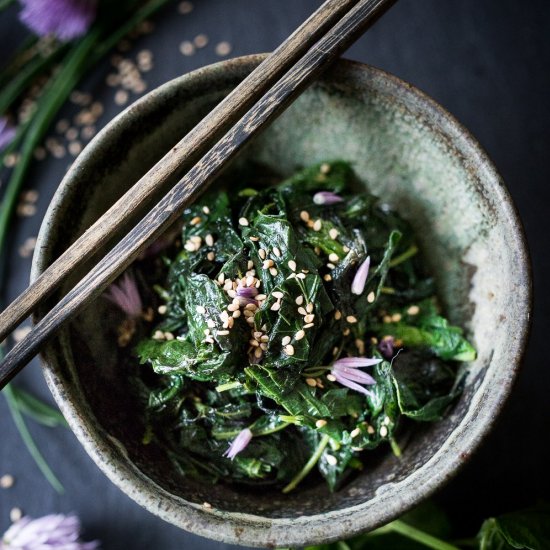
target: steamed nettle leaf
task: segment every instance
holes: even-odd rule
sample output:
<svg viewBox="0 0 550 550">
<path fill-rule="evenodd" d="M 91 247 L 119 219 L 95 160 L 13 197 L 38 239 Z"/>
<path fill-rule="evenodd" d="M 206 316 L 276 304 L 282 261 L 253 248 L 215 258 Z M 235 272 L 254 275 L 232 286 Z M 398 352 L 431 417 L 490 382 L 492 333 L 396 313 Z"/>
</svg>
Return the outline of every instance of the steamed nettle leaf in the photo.
<svg viewBox="0 0 550 550">
<path fill-rule="evenodd" d="M 214 482 L 284 485 L 284 492 L 292 490 L 315 469 L 333 491 L 369 462 L 367 450 L 391 444 L 395 451 L 395 431 L 406 419 L 432 421 L 440 419 L 459 396 L 463 380 L 452 361 L 473 359 L 475 352 L 458 328 L 450 326 L 434 307 L 433 281 L 425 269 L 410 225 L 363 188 L 348 162 L 338 161 L 310 166 L 278 184 L 262 187 L 263 178 L 241 179 L 233 175 L 230 192 L 218 187 L 184 212 L 180 242 L 166 251 L 166 279 L 150 279 L 163 303 L 151 328 L 151 337 L 137 343 L 135 350 L 141 364 L 141 387 L 150 388 L 145 422 L 150 429 L 144 443 L 154 441 L 167 452 L 182 475 Z M 370 258 L 368 273 L 363 268 L 364 284 L 351 288 L 359 267 Z"/>
</svg>

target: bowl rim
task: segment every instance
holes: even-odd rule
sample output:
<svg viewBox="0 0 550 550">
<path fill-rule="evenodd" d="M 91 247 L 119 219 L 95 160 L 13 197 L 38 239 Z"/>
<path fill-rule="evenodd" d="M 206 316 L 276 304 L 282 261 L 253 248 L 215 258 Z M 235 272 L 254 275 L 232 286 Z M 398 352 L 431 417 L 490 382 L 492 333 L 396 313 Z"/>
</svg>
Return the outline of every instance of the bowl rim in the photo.
<svg viewBox="0 0 550 550">
<path fill-rule="evenodd" d="M 532 306 L 532 285 L 531 264 L 524 231 L 516 208 L 499 174 L 483 149 L 470 133 L 446 110 L 421 90 L 393 75 L 367 64 L 346 60 L 340 60 L 319 79 L 331 81 L 331 76 L 340 71 L 353 78 L 368 78 L 368 86 L 413 107 L 428 117 L 436 128 L 451 139 L 452 146 L 470 160 L 481 179 L 483 190 L 497 195 L 500 214 L 510 228 L 519 261 L 515 267 L 525 307 L 525 315 L 512 319 L 517 336 L 510 344 L 509 367 L 493 373 L 493 380 L 484 379 L 473 396 L 474 402 L 443 444 L 428 461 L 403 480 L 385 485 L 383 490 L 366 503 L 318 514 L 293 518 L 272 518 L 207 508 L 171 494 L 150 479 L 128 461 L 123 461 L 124 451 L 116 441 L 110 440 L 91 418 L 82 413 L 77 394 L 65 381 L 54 358 L 47 351 L 41 355 L 42 370 L 49 388 L 75 435 L 96 464 L 114 484 L 144 508 L 163 519 L 192 533 L 223 542 L 259 547 L 298 546 L 331 542 L 374 529 L 394 519 L 430 495 L 455 475 L 476 449 L 493 425 L 511 391 L 519 369 L 528 338 Z M 47 243 L 55 238 L 56 214 L 66 195 L 77 184 L 80 167 L 93 157 L 97 148 L 117 135 L 123 127 L 143 110 L 152 109 L 171 90 L 196 84 L 205 84 L 228 72 L 251 72 L 267 55 L 255 54 L 222 61 L 201 68 L 171 80 L 142 97 L 110 121 L 85 148 L 64 177 L 51 202 L 41 225 L 32 264 L 31 281 L 35 280 L 46 267 Z M 377 514 L 371 513 L 376 505 Z"/>
</svg>

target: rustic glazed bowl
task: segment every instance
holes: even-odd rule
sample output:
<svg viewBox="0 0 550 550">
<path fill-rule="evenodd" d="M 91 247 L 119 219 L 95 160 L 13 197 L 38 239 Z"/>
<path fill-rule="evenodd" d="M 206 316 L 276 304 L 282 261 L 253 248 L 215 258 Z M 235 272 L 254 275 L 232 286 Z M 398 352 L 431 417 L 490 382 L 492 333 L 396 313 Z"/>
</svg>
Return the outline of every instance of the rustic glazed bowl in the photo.
<svg viewBox="0 0 550 550">
<path fill-rule="evenodd" d="M 119 354 L 113 330 L 106 321 L 106 300 L 97 300 L 57 336 L 43 353 L 44 374 L 55 399 L 84 448 L 110 479 L 138 503 L 164 519 L 193 533 L 225 542 L 264 547 L 293 546 L 332 541 L 373 529 L 395 518 L 442 486 L 463 464 L 486 435 L 509 394 L 518 369 L 528 330 L 530 309 L 530 272 L 524 237 L 514 206 L 495 168 L 469 133 L 435 102 L 405 82 L 367 65 L 341 61 L 315 84 L 239 157 L 238 162 L 259 161 L 285 176 L 305 165 L 333 158 L 349 160 L 372 191 L 390 203 L 412 223 L 421 241 L 425 258 L 436 275 L 439 293 L 452 321 L 464 327 L 478 351 L 478 359 L 471 365 L 464 394 L 445 420 L 418 428 L 405 446 L 401 460 L 388 454 L 372 464 L 347 486 L 332 495 L 323 483 L 304 487 L 289 495 L 263 488 L 256 492 L 239 490 L 226 485 L 209 486 L 181 477 L 159 447 L 143 444 L 137 403 L 128 390 L 129 380 L 117 366 Z M 42 226 L 34 260 L 34 279 L 79 235 L 263 59 L 259 55 L 217 63 L 174 80 L 145 96 L 108 124 L 80 155 L 58 189 Z"/>
</svg>

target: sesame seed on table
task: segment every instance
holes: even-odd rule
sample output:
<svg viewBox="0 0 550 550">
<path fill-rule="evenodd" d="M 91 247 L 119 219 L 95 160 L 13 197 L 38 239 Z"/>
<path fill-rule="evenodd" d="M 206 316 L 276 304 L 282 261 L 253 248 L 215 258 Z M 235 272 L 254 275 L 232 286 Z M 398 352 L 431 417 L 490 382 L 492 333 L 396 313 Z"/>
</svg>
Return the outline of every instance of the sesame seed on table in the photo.
<svg viewBox="0 0 550 550">
<path fill-rule="evenodd" d="M 401 0 L 347 55 L 383 68 L 420 87 L 449 109 L 479 139 L 501 172 L 525 223 L 534 263 L 536 295 L 533 330 L 524 368 L 502 420 L 469 465 L 434 498 L 452 515 L 460 515 L 465 531 L 475 531 L 482 518 L 534 503 L 550 486 L 547 468 L 550 451 L 537 444 L 548 422 L 547 389 L 550 383 L 544 340 L 550 319 L 550 298 L 539 286 L 550 277 L 550 264 L 546 250 L 550 235 L 546 205 L 550 203 L 548 150 L 550 109 L 546 91 L 550 86 L 550 44 L 545 39 L 550 7 L 545 0 L 533 0 L 528 11 L 512 0 L 479 3 L 475 0 L 426 0 L 420 4 L 412 0 Z M 42 218 L 56 188 L 72 161 L 109 120 L 153 88 L 190 70 L 234 56 L 272 50 L 320 4 L 317 0 L 197 0 L 175 1 L 125 39 L 80 84 L 61 111 L 43 143 L 34 150 L 34 162 L 19 200 L 9 236 L 3 302 L 11 301 L 28 283 L 31 258 Z M 5 400 L 1 398 L 2 440 L 0 447 L 0 535 L 19 514 L 39 516 L 54 512 L 77 512 L 82 519 L 88 539 L 101 539 L 104 548 L 221 550 L 230 547 L 183 532 L 143 510 L 120 491 L 100 472 L 68 429 L 48 429 L 29 422 L 32 435 L 65 487 L 66 493 L 59 496 L 39 473 L 10 420 Z M 204 341 L 229 335 L 236 317 L 253 319 L 253 311 L 239 301 L 239 282 L 220 279 L 218 284 L 235 300 L 220 319 L 212 319 Z M 286 354 L 293 355 L 295 344 L 315 322 L 315 311 L 309 311 L 303 296 L 279 296 L 270 307 L 276 311 L 285 302 L 303 310 L 304 326 L 281 341 Z M 25 32 L 17 22 L 15 5 L 0 16 L 0 66 Z M 36 361 L 17 378 L 17 383 L 47 401 L 52 402 Z M 258 250 L 265 267 L 302 280 L 307 276 L 294 261 L 278 266 L 278 250 Z M 251 323 L 250 352 L 261 356 L 269 335 L 254 329 Z M 301 210 L 300 220 L 315 231 L 323 231 L 322 222 Z M 240 287 L 257 288 L 256 300 L 265 300 L 256 272 Z M 190 240 L 183 245 L 189 251 L 214 244 L 212 235 L 203 241 Z M 357 319 L 336 310 L 344 334 Z M 13 334 L 10 341 L 21 340 L 30 329 L 27 322 Z M 327 258 L 333 270 L 341 259 L 332 254 Z M 5 165 L 16 166 L 18 156 L 8 155 Z M 32 106 L 32 97 L 19 114 L 24 117 Z M 165 341 L 175 336 L 159 331 L 157 338 Z M 323 384 L 321 379 L 307 378 L 307 385 Z M 338 240 L 338 230 L 329 229 L 330 238 Z M 389 313 L 382 321 L 396 321 Z M 381 426 L 380 436 L 387 434 L 387 427 Z M 407 313 L 417 315 L 414 305 Z M 0 195 L 6 181 L 0 182 Z"/>
</svg>

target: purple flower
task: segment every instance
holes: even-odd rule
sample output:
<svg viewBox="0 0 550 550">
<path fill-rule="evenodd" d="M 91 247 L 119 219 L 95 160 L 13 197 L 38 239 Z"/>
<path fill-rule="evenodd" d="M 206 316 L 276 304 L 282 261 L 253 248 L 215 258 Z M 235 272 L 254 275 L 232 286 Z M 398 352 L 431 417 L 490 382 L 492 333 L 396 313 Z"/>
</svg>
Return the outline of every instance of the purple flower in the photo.
<svg viewBox="0 0 550 550">
<path fill-rule="evenodd" d="M 79 542 L 81 525 L 79 519 L 75 516 L 67 516 L 60 514 L 53 514 L 35 519 L 26 516 L 14 523 L 6 532 L 0 542 L 0 549 L 5 550 L 94 550 L 99 548 L 99 541 L 85 542 Z"/>
<path fill-rule="evenodd" d="M 115 304 L 130 317 L 138 317 L 142 314 L 143 306 L 135 278 L 130 273 L 126 272 L 120 280 L 118 284 L 111 284 L 103 296 Z"/>
<path fill-rule="evenodd" d="M 258 304 L 254 298 L 259 294 L 258 290 L 255 286 L 251 287 L 242 286 L 239 284 L 236 290 L 236 295 L 239 299 L 241 306 L 244 306 L 250 303 Z"/>
<path fill-rule="evenodd" d="M 383 361 L 383 359 L 359 357 L 348 357 L 337 360 L 333 364 L 331 370 L 331 375 L 334 380 L 342 385 L 366 395 L 372 396 L 372 393 L 367 390 L 362 384 L 368 385 L 372 385 L 376 383 L 375 379 L 370 375 L 358 369 L 361 367 L 373 366 Z"/>
<path fill-rule="evenodd" d="M 318 205 L 330 205 L 338 203 L 343 202 L 344 199 L 340 196 L 332 192 L 326 191 L 321 191 L 316 193 L 313 197 L 313 202 Z"/>
<path fill-rule="evenodd" d="M 232 442 L 229 448 L 224 454 L 224 456 L 233 460 L 235 456 L 244 450 L 252 439 L 253 435 L 250 429 L 247 428 L 242 430 Z"/>
<path fill-rule="evenodd" d="M 356 273 L 352 282 L 351 289 L 351 293 L 356 295 L 360 295 L 363 293 L 369 272 L 370 264 L 370 256 L 368 256 L 359 267 Z"/>
<path fill-rule="evenodd" d="M 20 0 L 23 8 L 19 15 L 20 20 L 39 36 L 52 35 L 65 42 L 81 36 L 85 34 L 95 18 L 97 5 L 97 0 Z"/>
<path fill-rule="evenodd" d="M 6 117 L 0 117 L 0 152 L 9 145 L 14 138 L 16 133 L 16 128 L 11 125 Z"/>
</svg>

